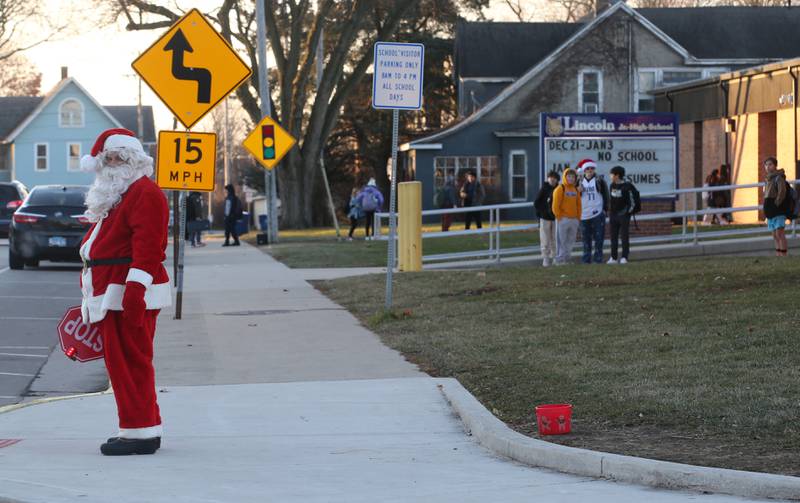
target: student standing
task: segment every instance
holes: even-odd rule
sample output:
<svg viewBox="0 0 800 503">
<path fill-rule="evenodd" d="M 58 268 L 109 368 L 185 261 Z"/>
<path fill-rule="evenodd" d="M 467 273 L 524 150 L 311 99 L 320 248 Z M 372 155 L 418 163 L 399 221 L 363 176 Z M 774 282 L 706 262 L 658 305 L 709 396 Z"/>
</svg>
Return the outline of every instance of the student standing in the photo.
<svg viewBox="0 0 800 503">
<path fill-rule="evenodd" d="M 775 244 L 776 256 L 786 256 L 788 252 L 788 245 L 785 233 L 785 226 L 787 217 L 791 212 L 791 197 L 784 170 L 777 168 L 778 164 L 777 159 L 773 157 L 768 157 L 763 164 L 766 174 L 766 182 L 763 207 L 767 222 L 768 228 L 772 233 Z"/>
<path fill-rule="evenodd" d="M 574 169 L 568 168 L 562 174 L 562 183 L 553 191 L 552 211 L 556 219 L 556 242 L 557 246 L 556 259 L 556 265 L 566 264 L 569 260 L 571 250 L 576 240 L 581 214 L 581 198 L 577 186 L 577 175 Z"/>
<path fill-rule="evenodd" d="M 547 181 L 541 188 L 536 198 L 534 205 L 539 222 L 540 246 L 543 261 L 542 263 L 543 267 L 547 267 L 553 264 L 555 256 L 555 244 L 556 238 L 555 225 L 555 216 L 552 210 L 552 198 L 555 188 L 558 184 L 558 174 L 554 171 L 550 171 L 547 176 Z"/>
<path fill-rule="evenodd" d="M 596 163 L 590 159 L 584 159 L 578 165 L 579 173 L 582 172 L 579 189 L 581 194 L 581 220 L 580 224 L 583 246 L 582 262 L 586 264 L 603 262 L 603 249 L 605 230 L 606 211 L 608 207 L 608 189 L 605 181 L 596 176 Z"/>
<path fill-rule="evenodd" d="M 630 221 L 636 207 L 636 190 L 632 183 L 624 181 L 625 169 L 621 166 L 615 166 L 610 171 L 611 178 L 609 212 L 610 233 L 611 241 L 611 257 L 607 264 L 627 264 L 629 255 L 629 231 Z M 622 253 L 621 258 L 618 254 L 619 242 L 621 238 L 622 244 Z"/>
</svg>

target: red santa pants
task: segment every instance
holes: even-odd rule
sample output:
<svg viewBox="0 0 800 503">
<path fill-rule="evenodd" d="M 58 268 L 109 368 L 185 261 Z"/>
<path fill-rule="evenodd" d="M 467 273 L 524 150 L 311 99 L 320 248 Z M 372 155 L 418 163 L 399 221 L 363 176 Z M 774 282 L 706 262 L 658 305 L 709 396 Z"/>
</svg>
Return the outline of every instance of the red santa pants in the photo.
<svg viewBox="0 0 800 503">
<path fill-rule="evenodd" d="M 146 310 L 142 327 L 135 327 L 125 320 L 121 311 L 108 311 L 102 323 L 102 334 L 104 341 L 105 362 L 112 385 L 117 406 L 120 428 L 127 429 L 148 428 L 162 424 L 156 397 L 155 382 L 155 373 L 153 365 L 153 342 L 159 310 Z"/>
</svg>

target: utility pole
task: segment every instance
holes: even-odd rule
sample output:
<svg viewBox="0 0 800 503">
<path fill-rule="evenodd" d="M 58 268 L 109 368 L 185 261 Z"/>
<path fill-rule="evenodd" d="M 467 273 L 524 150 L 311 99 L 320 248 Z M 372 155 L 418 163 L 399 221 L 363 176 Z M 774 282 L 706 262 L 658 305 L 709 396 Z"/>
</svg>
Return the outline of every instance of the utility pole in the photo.
<svg viewBox="0 0 800 503">
<path fill-rule="evenodd" d="M 271 116 L 270 90 L 267 75 L 266 28 L 264 6 L 264 0 L 256 0 L 257 42 L 257 49 L 259 92 L 261 99 L 260 109 L 262 117 Z M 268 232 L 270 244 L 278 242 L 277 194 L 275 177 L 276 173 L 269 169 L 265 171 L 265 191 L 267 196 L 269 227 Z"/>
<path fill-rule="evenodd" d="M 226 187 L 229 183 L 229 164 L 230 160 L 229 151 L 229 98 L 227 95 L 224 102 L 224 115 L 223 148 L 223 156 L 224 184 Z"/>
</svg>

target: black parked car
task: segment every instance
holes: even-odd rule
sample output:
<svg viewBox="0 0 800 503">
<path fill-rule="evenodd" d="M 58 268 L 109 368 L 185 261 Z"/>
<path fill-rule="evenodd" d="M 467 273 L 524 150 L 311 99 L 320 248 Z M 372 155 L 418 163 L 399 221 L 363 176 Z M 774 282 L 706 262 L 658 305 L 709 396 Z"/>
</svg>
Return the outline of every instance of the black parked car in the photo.
<svg viewBox="0 0 800 503">
<path fill-rule="evenodd" d="M 10 182 L 0 182 L 0 236 L 4 237 L 8 237 L 9 228 L 14 211 L 21 205 L 28 194 L 26 187 L 22 183 L 15 181 Z"/>
<path fill-rule="evenodd" d="M 14 269 L 21 269 L 26 265 L 36 268 L 41 260 L 80 262 L 79 249 L 81 240 L 91 225 L 85 215 L 85 198 L 89 186 L 44 185 L 35 187 L 13 215 L 9 235 L 9 268 Z"/>
</svg>

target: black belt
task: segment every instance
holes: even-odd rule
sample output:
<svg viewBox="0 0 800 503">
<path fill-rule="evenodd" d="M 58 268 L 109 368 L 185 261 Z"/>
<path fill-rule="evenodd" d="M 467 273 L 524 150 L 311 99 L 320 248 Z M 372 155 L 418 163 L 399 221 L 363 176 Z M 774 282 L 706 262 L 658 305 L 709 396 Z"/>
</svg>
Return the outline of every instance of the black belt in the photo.
<svg viewBox="0 0 800 503">
<path fill-rule="evenodd" d="M 94 259 L 88 260 L 83 261 L 85 267 L 90 267 L 112 265 L 117 265 L 128 264 L 132 263 L 132 257 L 122 257 L 120 258 Z"/>
</svg>

